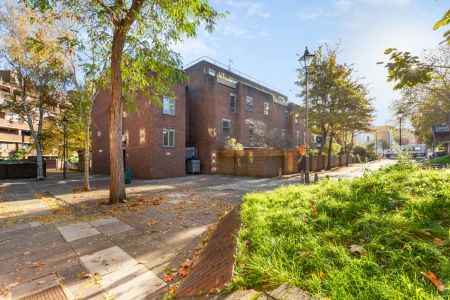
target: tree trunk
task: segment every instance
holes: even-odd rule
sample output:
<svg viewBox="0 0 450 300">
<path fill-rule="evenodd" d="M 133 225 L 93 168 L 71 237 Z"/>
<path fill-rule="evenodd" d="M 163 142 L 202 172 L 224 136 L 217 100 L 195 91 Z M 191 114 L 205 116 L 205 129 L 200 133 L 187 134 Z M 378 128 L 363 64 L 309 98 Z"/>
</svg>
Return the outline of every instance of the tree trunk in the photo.
<svg viewBox="0 0 450 300">
<path fill-rule="evenodd" d="M 351 136 L 351 140 L 348 151 L 347 150 L 346 157 L 346 166 L 350 165 L 349 164 L 349 156 L 354 145 L 353 138 L 354 140 L 354 132 L 352 132 Z"/>
<path fill-rule="evenodd" d="M 122 93 L 121 61 L 125 35 L 125 34 L 121 28 L 114 31 L 112 46 L 111 67 L 112 99 L 109 111 L 110 115 L 109 126 L 110 165 L 110 174 L 111 178 L 110 185 L 110 197 L 109 202 L 110 204 L 121 203 L 126 199 L 126 195 L 124 179 L 123 150 L 122 152 L 122 116 L 123 112 Z"/>
<path fill-rule="evenodd" d="M 333 132 L 330 132 L 329 137 L 329 142 L 327 154 L 328 154 L 327 163 L 327 168 L 325 169 L 330 170 L 331 168 L 331 157 L 332 153 L 333 137 L 334 136 Z"/>
<path fill-rule="evenodd" d="M 37 158 L 36 163 L 37 161 L 37 176 L 36 180 L 45 180 L 43 168 L 43 159 L 41 146 L 39 140 L 37 140 L 36 142 L 35 140 L 36 146 Z"/>
<path fill-rule="evenodd" d="M 89 192 L 90 188 L 89 176 L 90 158 L 90 144 L 89 146 L 90 138 L 89 140 L 90 134 L 90 116 L 87 116 L 88 119 L 85 128 L 85 143 L 84 164 L 84 190 Z"/>
</svg>

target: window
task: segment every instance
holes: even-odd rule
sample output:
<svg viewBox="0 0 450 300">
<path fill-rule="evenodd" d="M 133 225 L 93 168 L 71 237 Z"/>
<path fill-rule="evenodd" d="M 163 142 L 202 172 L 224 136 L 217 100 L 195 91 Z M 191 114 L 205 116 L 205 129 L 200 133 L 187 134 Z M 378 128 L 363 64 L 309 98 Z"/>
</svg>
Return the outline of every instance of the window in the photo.
<svg viewBox="0 0 450 300">
<path fill-rule="evenodd" d="M 299 121 L 299 115 L 297 112 L 295 115 L 295 123 L 298 123 Z"/>
<path fill-rule="evenodd" d="M 251 145 L 254 144 L 255 138 L 255 129 L 253 124 L 250 124 L 249 127 L 248 135 L 249 141 Z"/>
<path fill-rule="evenodd" d="M 266 101 L 264 103 L 264 115 L 269 115 L 270 103 Z"/>
<path fill-rule="evenodd" d="M 7 120 L 11 122 L 14 122 L 12 121 L 17 122 L 19 120 L 19 116 L 17 114 L 13 113 L 8 113 L 6 117 L 6 121 Z"/>
<path fill-rule="evenodd" d="M 175 147 L 175 130 L 171 129 L 163 129 L 163 147 Z"/>
<path fill-rule="evenodd" d="M 231 126 L 231 121 L 229 120 L 223 119 L 222 121 L 222 125 L 223 133 L 228 135 L 230 134 Z"/>
<path fill-rule="evenodd" d="M 289 114 L 289 111 L 287 110 L 285 110 L 285 121 L 288 122 L 289 122 L 289 116 L 290 118 Z"/>
<path fill-rule="evenodd" d="M 253 98 L 249 96 L 247 96 L 246 99 L 246 111 L 251 112 L 253 111 Z"/>
<path fill-rule="evenodd" d="M 214 77 L 216 74 L 215 70 L 211 69 L 209 69 L 208 72 L 209 75 Z"/>
<path fill-rule="evenodd" d="M 230 112 L 232 113 L 236 113 L 237 109 L 237 106 L 236 95 L 232 94 L 230 94 Z"/>
<path fill-rule="evenodd" d="M 168 96 L 164 96 L 163 99 L 163 114 L 170 115 L 175 115 L 175 99 L 173 98 L 169 98 Z"/>
<path fill-rule="evenodd" d="M 286 135 L 286 130 L 285 129 L 281 129 L 281 138 L 284 139 L 285 139 Z"/>
<path fill-rule="evenodd" d="M 367 137 L 367 142 L 371 141 L 370 140 L 370 137 L 368 135 Z"/>
</svg>

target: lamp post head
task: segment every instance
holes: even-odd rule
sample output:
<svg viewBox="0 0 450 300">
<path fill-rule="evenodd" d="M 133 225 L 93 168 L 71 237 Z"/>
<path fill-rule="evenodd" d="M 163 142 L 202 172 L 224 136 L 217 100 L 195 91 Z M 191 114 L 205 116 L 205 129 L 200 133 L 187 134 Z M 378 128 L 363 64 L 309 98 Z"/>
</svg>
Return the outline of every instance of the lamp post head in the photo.
<svg viewBox="0 0 450 300">
<path fill-rule="evenodd" d="M 311 64 L 313 59 L 315 56 L 315 54 L 311 54 L 308 49 L 306 46 L 304 54 L 300 59 L 299 58 L 300 62 L 304 68 L 308 68 Z"/>
<path fill-rule="evenodd" d="M 66 117 L 65 115 L 61 121 L 61 124 L 65 127 L 67 125 L 68 121 Z"/>
</svg>

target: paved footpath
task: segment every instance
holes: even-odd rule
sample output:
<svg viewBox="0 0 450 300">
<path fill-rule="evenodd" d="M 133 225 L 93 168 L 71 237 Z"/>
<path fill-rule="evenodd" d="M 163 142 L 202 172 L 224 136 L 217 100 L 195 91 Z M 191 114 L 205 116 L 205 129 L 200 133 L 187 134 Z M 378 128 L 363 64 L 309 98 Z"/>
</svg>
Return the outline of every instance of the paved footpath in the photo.
<svg viewBox="0 0 450 300">
<path fill-rule="evenodd" d="M 104 176 L 91 176 L 92 191 L 82 192 L 82 174 L 69 172 L 68 179 L 62 181 L 60 172 L 49 172 L 47 180 L 40 182 L 33 180 L 0 180 L 0 296 L 12 294 L 12 299 L 26 297 L 42 291 L 53 292 L 57 289 L 63 291 L 67 299 L 105 299 L 109 296 L 119 299 L 161 299 L 173 283 L 185 274 L 179 274 L 180 267 L 198 251 L 211 226 L 224 214 L 239 204 L 243 194 L 250 191 L 266 191 L 285 184 L 297 183 L 300 178 L 278 179 L 257 179 L 227 176 L 213 176 L 203 175 L 154 180 L 135 180 L 127 187 L 128 203 L 107 206 L 109 178 Z M 361 175 L 368 166 L 373 169 L 392 163 L 384 160 L 375 163 L 344 168 L 326 173 L 332 178 L 347 178 Z"/>
</svg>

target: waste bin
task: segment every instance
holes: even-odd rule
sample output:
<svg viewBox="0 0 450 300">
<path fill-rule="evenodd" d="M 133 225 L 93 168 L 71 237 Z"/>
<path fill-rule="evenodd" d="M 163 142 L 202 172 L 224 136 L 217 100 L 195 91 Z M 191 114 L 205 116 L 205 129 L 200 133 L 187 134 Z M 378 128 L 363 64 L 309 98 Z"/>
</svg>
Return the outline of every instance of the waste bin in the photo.
<svg viewBox="0 0 450 300">
<path fill-rule="evenodd" d="M 130 184 L 132 180 L 132 176 L 131 169 L 130 167 L 126 167 L 125 169 L 124 167 L 124 174 L 125 184 Z"/>
</svg>

